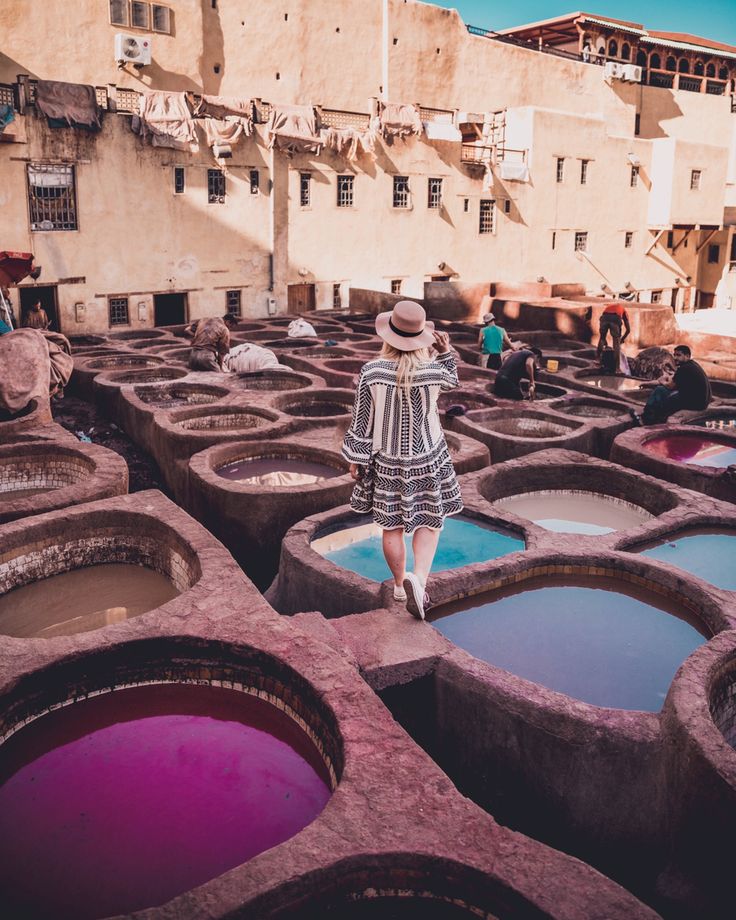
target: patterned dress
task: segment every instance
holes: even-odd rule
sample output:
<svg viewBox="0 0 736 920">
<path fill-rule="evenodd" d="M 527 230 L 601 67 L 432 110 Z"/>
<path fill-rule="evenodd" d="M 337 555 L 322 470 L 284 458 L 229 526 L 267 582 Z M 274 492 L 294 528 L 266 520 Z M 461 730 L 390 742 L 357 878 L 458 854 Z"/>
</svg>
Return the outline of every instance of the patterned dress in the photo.
<svg viewBox="0 0 736 920">
<path fill-rule="evenodd" d="M 397 362 L 380 358 L 366 363 L 361 370 L 351 424 L 345 436 L 342 451 L 346 459 L 368 469 L 372 480 L 372 495 L 364 480 L 356 485 L 351 498 L 351 507 L 358 513 L 372 513 L 375 522 L 383 529 L 402 529 L 410 534 L 420 527 L 442 530 L 445 517 L 459 513 L 463 507 L 460 490 L 440 422 L 437 400 L 440 392 L 456 388 L 458 380 L 454 355 L 449 353 L 417 366 L 408 398 L 404 389 L 396 385 Z"/>
</svg>

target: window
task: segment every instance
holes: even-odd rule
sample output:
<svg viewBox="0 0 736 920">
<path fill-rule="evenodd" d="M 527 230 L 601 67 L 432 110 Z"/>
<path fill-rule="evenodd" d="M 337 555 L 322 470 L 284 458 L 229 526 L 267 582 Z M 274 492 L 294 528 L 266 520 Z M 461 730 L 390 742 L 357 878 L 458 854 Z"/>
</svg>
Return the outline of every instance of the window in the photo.
<svg viewBox="0 0 736 920">
<path fill-rule="evenodd" d="M 250 195 L 257 195 L 259 192 L 259 181 L 260 183 L 259 170 L 257 169 L 251 169 L 249 174 L 250 182 Z"/>
<path fill-rule="evenodd" d="M 428 178 L 428 196 L 427 207 L 430 209 L 440 209 L 442 204 L 442 178 Z"/>
<path fill-rule="evenodd" d="M 653 53 L 650 57 L 650 68 L 657 70 L 661 68 L 661 59 L 659 54 Z"/>
<path fill-rule="evenodd" d="M 337 175 L 337 206 L 345 208 L 353 207 L 354 203 L 354 176 L 350 175 Z"/>
<path fill-rule="evenodd" d="M 241 310 L 241 290 L 230 290 L 226 291 L 226 311 L 234 314 L 239 317 L 242 315 Z"/>
<path fill-rule="evenodd" d="M 226 192 L 225 175 L 223 171 L 218 169 L 207 169 L 208 195 L 208 203 L 224 203 Z"/>
<path fill-rule="evenodd" d="M 609 57 L 614 58 L 618 57 L 618 43 L 614 40 L 609 41 L 608 52 Z"/>
<path fill-rule="evenodd" d="M 174 192 L 177 194 L 182 194 L 185 190 L 185 167 L 174 167 Z"/>
<path fill-rule="evenodd" d="M 469 212 L 469 199 L 465 197 L 463 204 L 463 210 L 465 213 Z"/>
<path fill-rule="evenodd" d="M 662 290 L 651 290 L 651 303 L 660 303 L 662 296 Z"/>
<path fill-rule="evenodd" d="M 170 25 L 170 8 L 156 4 L 152 4 L 152 13 L 153 31 L 170 34 L 171 30 Z"/>
<path fill-rule="evenodd" d="M 170 7 L 158 4 L 133 0 L 109 0 L 110 24 L 170 34 Z"/>
<path fill-rule="evenodd" d="M 342 305 L 341 302 L 341 298 L 340 283 L 333 283 L 333 309 L 340 310 Z"/>
<path fill-rule="evenodd" d="M 31 229 L 35 231 L 70 230 L 78 230 L 77 220 L 74 167 L 70 165 L 39 165 L 28 164 L 27 171 L 30 218 Z"/>
<path fill-rule="evenodd" d="M 667 248 L 671 250 L 674 245 L 674 235 L 673 231 L 668 231 L 667 236 Z"/>
<path fill-rule="evenodd" d="M 391 282 L 391 293 L 397 295 L 401 294 L 402 283 L 401 279 L 392 279 Z"/>
<path fill-rule="evenodd" d="M 110 12 L 110 20 L 111 24 L 129 26 L 129 5 L 128 0 L 110 0 L 109 6 Z"/>
<path fill-rule="evenodd" d="M 675 72 L 677 64 L 674 56 L 667 56 L 665 68 L 668 72 Z M 653 55 L 650 64 L 653 68 L 654 66 L 653 59 L 656 57 L 659 61 L 659 57 L 657 55 Z M 658 62 L 657 67 L 660 66 Z"/>
<path fill-rule="evenodd" d="M 716 244 L 712 244 L 708 246 L 708 264 L 718 264 L 720 260 L 720 246 Z"/>
<path fill-rule="evenodd" d="M 552 231 L 551 243 L 551 247 L 553 251 L 556 247 L 556 231 Z"/>
<path fill-rule="evenodd" d="M 639 136 L 641 128 L 641 117 L 640 113 L 635 113 L 635 121 L 634 132 L 635 136 Z"/>
<path fill-rule="evenodd" d="M 149 29 L 150 11 L 150 5 L 146 2 L 138 2 L 138 0 L 132 0 L 131 5 L 131 25 L 136 28 L 147 30 Z"/>
<path fill-rule="evenodd" d="M 509 199 L 505 199 L 504 202 L 504 213 L 508 215 L 511 211 L 511 200 Z"/>
<path fill-rule="evenodd" d="M 632 166 L 630 173 L 630 187 L 635 188 L 638 184 L 640 166 Z"/>
<path fill-rule="evenodd" d="M 495 200 L 482 199 L 480 202 L 479 221 L 479 234 L 493 233 L 495 226 Z"/>
<path fill-rule="evenodd" d="M 701 170 L 691 170 L 690 189 L 692 190 L 699 190 L 701 181 Z"/>
<path fill-rule="evenodd" d="M 625 232 L 624 244 L 625 248 L 631 248 L 633 243 L 633 232 L 629 231 Z"/>
<path fill-rule="evenodd" d="M 629 43 L 623 42 L 621 49 L 621 58 L 625 61 L 629 61 L 631 54 L 631 49 Z"/>
<path fill-rule="evenodd" d="M 304 208 L 311 206 L 311 173 L 300 173 L 300 206 Z"/>
<path fill-rule="evenodd" d="M 116 297 L 114 298 L 109 298 L 108 304 L 109 306 L 109 326 L 129 325 L 129 320 L 128 297 Z"/>
<path fill-rule="evenodd" d="M 734 233 L 731 240 L 730 255 L 729 268 L 729 272 L 736 272 L 736 233 Z"/>
<path fill-rule="evenodd" d="M 558 157 L 556 161 L 556 183 L 562 183 L 564 178 L 564 158 Z"/>
<path fill-rule="evenodd" d="M 588 168 L 589 160 L 581 160 L 580 180 L 580 184 L 583 185 L 587 184 L 588 174 Z"/>
<path fill-rule="evenodd" d="M 405 176 L 393 176 L 393 207 L 407 209 L 410 204 L 409 178 Z"/>
<path fill-rule="evenodd" d="M 587 252 L 588 236 L 588 232 L 579 231 L 575 231 L 574 247 L 575 251 Z"/>
</svg>

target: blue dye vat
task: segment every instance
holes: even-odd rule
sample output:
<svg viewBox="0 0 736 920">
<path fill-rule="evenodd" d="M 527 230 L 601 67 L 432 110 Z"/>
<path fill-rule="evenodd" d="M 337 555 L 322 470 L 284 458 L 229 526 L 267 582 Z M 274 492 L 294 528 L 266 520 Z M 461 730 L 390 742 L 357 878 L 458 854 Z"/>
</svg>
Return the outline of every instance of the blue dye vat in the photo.
<svg viewBox="0 0 736 920">
<path fill-rule="evenodd" d="M 642 555 L 671 564 L 704 580 L 719 588 L 727 590 L 736 590 L 736 567 L 733 562 L 736 557 L 736 532 L 700 530 L 690 532 L 684 535 L 643 550 Z"/>
<path fill-rule="evenodd" d="M 531 579 L 509 590 L 461 600 L 431 612 L 432 625 L 454 643 L 480 659 L 519 676 L 588 703 L 603 707 L 656 712 L 660 710 L 675 672 L 686 657 L 706 639 L 698 629 L 703 629 L 684 608 L 674 607 L 666 598 L 641 592 L 632 585 L 609 578 L 578 578 L 574 584 L 555 576 Z"/>
<path fill-rule="evenodd" d="M 454 569 L 482 561 L 488 561 L 526 548 L 524 540 L 508 533 L 465 518 L 452 517 L 446 519 L 432 567 L 432 572 Z M 321 552 L 324 557 L 338 565 L 378 583 L 392 577 L 383 555 L 380 531 L 365 538 L 338 549 Z M 411 547 L 411 538 L 407 537 L 407 568 L 411 570 L 414 562 Z M 319 540 L 312 544 L 319 552 Z"/>
</svg>

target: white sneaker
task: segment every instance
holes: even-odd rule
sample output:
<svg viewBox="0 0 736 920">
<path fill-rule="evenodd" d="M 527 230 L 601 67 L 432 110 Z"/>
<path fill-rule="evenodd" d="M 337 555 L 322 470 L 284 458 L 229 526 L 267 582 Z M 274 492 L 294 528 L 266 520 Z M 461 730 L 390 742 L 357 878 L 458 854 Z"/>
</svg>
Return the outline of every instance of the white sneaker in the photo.
<svg viewBox="0 0 736 920">
<path fill-rule="evenodd" d="M 404 579 L 403 585 L 407 596 L 406 602 L 408 611 L 415 617 L 421 620 L 425 620 L 424 601 L 424 587 L 416 576 L 412 573 L 407 573 Z"/>
<path fill-rule="evenodd" d="M 393 600 L 400 602 L 405 602 L 407 599 L 407 595 L 403 587 L 398 586 L 394 585 L 393 590 Z"/>
</svg>

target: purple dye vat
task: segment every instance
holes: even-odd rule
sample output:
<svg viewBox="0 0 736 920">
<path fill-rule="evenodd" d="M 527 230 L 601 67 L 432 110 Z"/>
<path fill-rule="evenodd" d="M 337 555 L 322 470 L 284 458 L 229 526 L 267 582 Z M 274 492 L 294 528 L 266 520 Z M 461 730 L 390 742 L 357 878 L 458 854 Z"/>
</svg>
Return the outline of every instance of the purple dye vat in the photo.
<svg viewBox="0 0 736 920">
<path fill-rule="evenodd" d="M 666 459 L 699 466 L 721 468 L 736 464 L 736 444 L 717 440 L 707 436 L 700 436 L 696 434 L 667 434 L 652 438 L 644 443 L 645 450 Z"/>
<path fill-rule="evenodd" d="M 246 484 L 276 487 L 302 486 L 341 476 L 344 472 L 324 464 L 285 457 L 260 457 L 258 458 L 247 458 L 225 465 L 217 470 L 218 475 L 226 479 Z"/>
<path fill-rule="evenodd" d="M 327 771 L 312 742 L 286 714 L 267 702 L 240 692 L 212 687 L 171 684 L 118 690 L 55 710 L 24 727 L 0 747 L 0 888 L 5 916 L 81 920 L 125 913 L 160 904 L 215 877 L 295 835 L 320 813 L 331 795 Z"/>
</svg>

